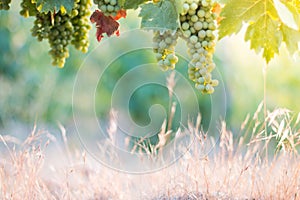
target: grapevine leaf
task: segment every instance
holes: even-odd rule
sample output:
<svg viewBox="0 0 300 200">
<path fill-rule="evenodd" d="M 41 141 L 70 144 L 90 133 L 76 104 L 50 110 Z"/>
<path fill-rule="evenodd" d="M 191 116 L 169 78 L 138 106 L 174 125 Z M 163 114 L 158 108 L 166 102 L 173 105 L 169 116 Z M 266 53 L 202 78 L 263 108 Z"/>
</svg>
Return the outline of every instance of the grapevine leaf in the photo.
<svg viewBox="0 0 300 200">
<path fill-rule="evenodd" d="M 59 1 L 55 0 L 33 0 L 33 2 L 35 2 L 37 7 L 39 11 L 44 12 L 49 12 L 49 11 L 53 13 L 60 10 L 70 12 L 73 8 L 74 4 L 74 0 L 63 0 Z"/>
<path fill-rule="evenodd" d="M 280 0 L 282 4 L 283 3 L 286 6 L 293 16 L 294 19 L 297 24 L 299 31 L 300 29 L 300 1 L 298 0 Z"/>
<path fill-rule="evenodd" d="M 119 0 L 118 2 L 121 7 L 125 9 L 137 9 L 139 5 L 140 5 L 146 2 L 147 1 L 149 0 Z"/>
<path fill-rule="evenodd" d="M 251 42 L 251 49 L 255 49 L 257 53 L 258 52 L 263 48 L 263 56 L 266 60 L 267 63 L 274 57 L 275 53 L 278 53 L 281 42 L 281 32 L 277 31 L 279 25 L 279 21 L 273 20 L 270 16 L 266 15 L 262 15 L 260 19 L 259 17 L 256 22 L 251 24 L 248 28 L 246 33 L 245 38 L 246 41 L 250 40 Z"/>
<path fill-rule="evenodd" d="M 246 41 L 250 40 L 251 48 L 258 52 L 263 48 L 263 56 L 267 63 L 271 60 L 278 51 L 281 44 L 282 38 L 282 33 L 279 28 L 281 22 L 274 4 L 273 0 L 230 0 L 225 6 L 221 13 L 221 17 L 223 18 L 220 23 L 219 30 L 219 39 L 232 34 L 238 33 L 245 22 L 249 25 L 246 32 L 245 39 Z"/>
<path fill-rule="evenodd" d="M 90 20 L 92 23 L 96 23 L 96 25 L 97 31 L 96 36 L 99 43 L 103 37 L 104 32 L 109 37 L 115 33 L 117 34 L 115 35 L 119 35 L 119 30 L 118 32 L 119 25 L 120 24 L 116 21 L 110 16 L 105 16 L 101 11 L 97 10 L 91 15 Z"/>
<path fill-rule="evenodd" d="M 169 1 L 161 1 L 163 2 L 155 3 L 149 3 L 141 6 L 142 8 L 140 13 L 139 16 L 142 17 L 141 26 L 142 28 L 157 29 L 165 28 L 166 29 L 176 30 L 179 26 L 178 25 L 178 16 L 175 5 Z"/>
<path fill-rule="evenodd" d="M 114 18 L 116 20 L 118 20 L 123 17 L 124 18 L 126 18 L 127 15 L 126 10 L 120 9 L 122 10 L 119 10 Z"/>
<path fill-rule="evenodd" d="M 123 7 L 126 0 L 118 0 L 118 5 L 121 7 Z"/>
<path fill-rule="evenodd" d="M 217 3 L 224 4 L 228 3 L 229 0 L 216 0 Z"/>
<path fill-rule="evenodd" d="M 298 49 L 298 44 L 300 40 L 300 32 L 293 29 L 283 24 L 281 27 L 281 29 L 283 36 L 283 40 L 286 44 L 288 51 L 289 49 L 290 54 L 294 54 Z"/>
<path fill-rule="evenodd" d="M 249 22 L 254 23 L 260 20 L 265 19 L 261 16 L 267 15 L 274 20 L 278 19 L 278 15 L 272 0 L 242 0 L 244 1 L 236 0 L 231 0 L 226 4 L 221 13 L 221 17 L 224 17 L 220 24 L 219 29 L 219 33 L 220 39 L 228 35 L 234 34 L 239 32 L 244 22 Z"/>
<path fill-rule="evenodd" d="M 184 0 L 173 0 L 174 4 L 176 8 L 177 13 L 182 13 L 183 12 L 183 8 Z"/>
</svg>

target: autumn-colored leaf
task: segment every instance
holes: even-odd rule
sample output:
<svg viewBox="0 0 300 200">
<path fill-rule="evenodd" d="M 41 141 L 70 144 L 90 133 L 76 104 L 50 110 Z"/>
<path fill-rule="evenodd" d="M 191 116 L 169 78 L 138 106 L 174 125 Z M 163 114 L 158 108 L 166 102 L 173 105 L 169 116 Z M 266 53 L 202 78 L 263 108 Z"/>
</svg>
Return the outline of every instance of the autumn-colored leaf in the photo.
<svg viewBox="0 0 300 200">
<path fill-rule="evenodd" d="M 212 12 L 216 14 L 217 15 L 217 19 L 216 17 L 217 24 L 220 24 L 220 22 L 223 18 L 224 17 L 220 17 L 220 12 L 221 14 L 222 9 L 221 5 L 219 3 L 215 2 L 212 9 Z"/>
<path fill-rule="evenodd" d="M 220 14 L 222 10 L 222 8 L 220 4 L 218 3 L 214 3 L 212 10 L 212 12 L 218 14 L 216 15 L 220 15 Z"/>
<path fill-rule="evenodd" d="M 119 10 L 114 18 L 116 20 L 118 20 L 123 17 L 124 18 L 126 18 L 127 15 L 126 10 L 120 9 L 122 10 Z"/>
<path fill-rule="evenodd" d="M 97 10 L 91 15 L 90 20 L 92 23 L 96 23 L 97 32 L 96 35 L 98 41 L 100 42 L 103 37 L 104 32 L 109 37 L 115 33 L 118 37 L 119 33 L 118 28 L 119 28 L 119 24 L 115 19 L 110 16 L 105 16 L 101 11 Z"/>
</svg>

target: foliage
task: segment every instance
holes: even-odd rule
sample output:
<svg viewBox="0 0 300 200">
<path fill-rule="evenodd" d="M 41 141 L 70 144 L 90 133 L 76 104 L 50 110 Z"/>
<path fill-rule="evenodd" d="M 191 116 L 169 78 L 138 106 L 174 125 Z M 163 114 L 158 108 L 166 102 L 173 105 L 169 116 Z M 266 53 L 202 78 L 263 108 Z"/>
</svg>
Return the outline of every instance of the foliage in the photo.
<svg viewBox="0 0 300 200">
<path fill-rule="evenodd" d="M 138 8 L 139 5 L 149 0 L 118 0 L 119 3 L 121 7 L 125 8 L 126 9 L 134 9 Z"/>
<path fill-rule="evenodd" d="M 300 11 L 300 1 L 298 0 L 280 0 L 281 2 L 282 3 L 287 7 L 292 14 L 296 23 L 298 27 L 299 29 L 300 27 L 300 15 L 299 17 Z"/>
<path fill-rule="evenodd" d="M 178 20 L 178 14 L 175 5 L 170 1 L 161 1 L 163 2 L 155 3 L 149 3 L 141 6 L 141 11 L 139 16 L 142 17 L 141 27 L 144 28 L 148 28 L 153 29 L 157 28 L 158 29 L 166 29 L 175 30 L 179 27 Z"/>
<path fill-rule="evenodd" d="M 97 32 L 96 35 L 98 41 L 100 42 L 103 37 L 104 32 L 109 38 L 112 34 L 116 33 L 116 35 L 119 35 L 119 30 L 118 32 L 119 24 L 119 23 L 115 21 L 112 17 L 108 16 L 105 16 L 101 11 L 97 10 L 91 15 L 90 20 L 92 23 L 96 23 Z"/>
<path fill-rule="evenodd" d="M 30 0 L 35 3 L 39 11 L 44 12 L 51 12 L 53 13 L 60 10 L 63 11 L 65 10 L 70 13 L 73 8 L 74 4 L 74 0 L 62 0 L 58 1 L 52 0 Z"/>
<path fill-rule="evenodd" d="M 218 2 L 224 4 L 224 8 L 222 10 L 219 25 L 219 39 L 240 32 L 241 28 L 246 25 L 247 29 L 245 35 L 245 41 L 250 41 L 250 48 L 255 50 L 258 53 L 262 51 L 262 55 L 267 63 L 277 54 L 279 53 L 279 48 L 284 42 L 291 55 L 298 51 L 298 43 L 300 40 L 300 0 L 280 0 L 279 3 L 285 6 L 292 15 L 297 28 L 291 27 L 283 21 L 279 13 L 281 12 L 277 7 L 274 0 L 247 0 L 243 1 L 235 0 L 219 0 Z M 154 0 L 149 2 L 148 0 L 118 0 L 117 3 L 120 8 L 124 10 L 141 8 L 139 16 L 142 18 L 141 24 L 141 28 L 155 29 L 159 28 L 175 30 L 180 28 L 179 21 L 179 14 L 183 12 L 183 8 L 184 0 Z M 60 1 L 44 0 L 28 0 L 36 4 L 36 8 L 41 12 L 48 12 L 55 13 L 59 11 L 64 12 L 71 12 L 75 4 L 75 0 L 64 0 Z M 109 26 L 109 22 L 107 22 L 105 26 Z"/>
<path fill-rule="evenodd" d="M 290 53 L 293 54 L 298 50 L 298 43 L 300 40 L 300 31 L 299 20 L 300 16 L 298 7 L 299 5 L 299 1 L 282 1 L 289 9 L 289 11 L 293 14 L 294 18 L 298 24 L 297 30 L 293 29 L 283 22 L 278 13 L 278 11 L 273 0 L 248 0 L 242 1 L 236 0 L 228 1 L 221 13 L 222 20 L 221 20 L 219 28 L 219 39 L 229 35 L 238 33 L 245 23 L 248 25 L 245 35 L 245 41 L 250 41 L 252 50 L 253 48 L 257 53 L 263 50 L 263 57 L 267 63 L 274 57 L 274 55 L 279 53 L 279 48 L 284 41 Z"/>
</svg>

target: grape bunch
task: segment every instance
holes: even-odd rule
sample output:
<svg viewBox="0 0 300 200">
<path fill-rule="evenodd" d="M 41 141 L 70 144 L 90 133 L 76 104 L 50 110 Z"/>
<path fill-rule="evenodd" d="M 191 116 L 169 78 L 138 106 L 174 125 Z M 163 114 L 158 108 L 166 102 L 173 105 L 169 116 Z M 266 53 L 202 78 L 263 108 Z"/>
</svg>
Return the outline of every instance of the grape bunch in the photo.
<svg viewBox="0 0 300 200">
<path fill-rule="evenodd" d="M 90 23 L 89 25 L 89 20 L 91 4 L 90 0 L 76 0 L 75 3 L 74 9 L 72 11 L 72 17 L 71 22 L 73 26 L 74 30 L 73 37 L 71 42 L 75 47 L 77 49 L 85 53 L 88 51 L 89 43 L 88 33 L 91 28 Z"/>
<path fill-rule="evenodd" d="M 191 57 L 191 60 L 188 66 L 188 70 L 189 78 L 195 83 L 195 87 L 203 93 L 210 94 L 214 92 L 214 87 L 218 85 L 218 80 L 212 79 L 211 73 L 215 67 L 215 65 L 212 59 L 215 45 L 215 36 L 213 32 L 216 28 L 215 22 L 216 14 L 212 12 L 213 4 L 211 0 L 185 0 L 183 7 L 183 11 L 180 15 L 180 21 L 182 32 L 182 37 L 186 40 L 188 48 L 188 52 Z"/>
<path fill-rule="evenodd" d="M 177 43 L 178 35 L 176 32 L 169 30 L 166 30 L 162 31 L 154 31 L 153 44 L 153 50 L 157 59 L 159 67 L 163 70 L 173 69 L 175 68 L 175 64 L 178 62 L 178 58 L 175 54 L 175 47 Z"/>
<path fill-rule="evenodd" d="M 69 52 L 68 47 L 67 47 L 71 40 L 72 39 L 73 29 L 72 23 L 70 21 L 70 16 L 62 13 L 60 10 L 55 16 L 54 21 L 54 23 L 50 30 L 48 38 L 48 41 L 50 45 L 51 51 L 50 49 L 49 53 L 52 57 L 52 65 L 62 67 L 64 66 L 66 58 L 70 57 L 69 56 Z"/>
<path fill-rule="evenodd" d="M 51 49 L 50 49 L 49 53 L 52 57 L 52 64 L 55 66 L 63 67 L 65 63 L 65 59 L 69 56 L 69 52 L 67 47 L 70 42 L 73 31 L 73 27 L 70 21 L 68 16 L 60 11 L 53 17 L 50 12 L 46 13 L 38 13 L 34 22 L 34 26 L 31 30 L 34 37 L 37 37 L 38 40 L 41 41 L 47 38 L 49 43 Z"/>
<path fill-rule="evenodd" d="M 91 3 L 90 0 L 75 0 L 73 9 L 70 13 L 62 12 L 61 10 L 55 13 L 48 12 L 46 13 L 38 11 L 35 3 L 30 0 L 22 0 L 21 5 L 22 9 L 20 12 L 21 15 L 25 17 L 34 16 L 35 18 L 34 24 L 32 30 L 31 28 L 32 35 L 38 39 L 38 41 L 48 40 L 50 47 L 49 53 L 52 58 L 52 65 L 60 67 L 63 67 L 67 58 L 69 57 L 69 53 L 68 44 L 74 44 L 75 48 L 85 53 L 87 52 L 89 44 L 88 37 L 88 33 L 91 28 L 89 24 L 89 19 Z"/>
<path fill-rule="evenodd" d="M 70 57 L 69 56 L 69 51 L 67 47 L 71 40 L 72 39 L 73 29 L 72 23 L 70 21 L 70 16 L 59 11 L 54 16 L 50 12 L 46 13 L 38 13 L 34 22 L 34 26 L 31 30 L 33 36 L 37 38 L 39 42 L 47 38 L 49 43 L 50 47 L 49 55 L 50 54 L 52 58 L 52 65 L 60 67 L 64 66 L 66 58 Z"/>
<path fill-rule="evenodd" d="M 10 8 L 10 6 L 11 0 L 0 0 L 0 10 L 9 10 Z"/>
<path fill-rule="evenodd" d="M 115 17 L 121 9 L 121 8 L 118 3 L 118 0 L 93 0 L 94 4 L 96 4 L 101 11 L 107 16 L 110 16 Z"/>
</svg>

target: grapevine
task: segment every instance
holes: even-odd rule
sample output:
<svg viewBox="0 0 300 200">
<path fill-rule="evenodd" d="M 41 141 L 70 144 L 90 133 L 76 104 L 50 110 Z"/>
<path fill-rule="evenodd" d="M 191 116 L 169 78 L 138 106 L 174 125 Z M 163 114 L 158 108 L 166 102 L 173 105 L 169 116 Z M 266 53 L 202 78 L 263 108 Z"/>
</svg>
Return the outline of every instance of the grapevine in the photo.
<svg viewBox="0 0 300 200">
<path fill-rule="evenodd" d="M 214 87 L 218 85 L 218 80 L 212 79 L 211 71 L 216 67 L 212 59 L 215 45 L 215 36 L 213 32 L 216 28 L 215 22 L 216 14 L 212 12 L 213 3 L 209 0 L 186 0 L 183 5 L 183 11 L 180 15 L 180 21 L 182 32 L 182 37 L 186 40 L 188 48 L 188 52 L 191 57 L 191 60 L 188 66 L 188 70 L 189 78 L 195 83 L 195 87 L 201 91 L 202 93 L 206 93 L 210 94 L 214 92 Z"/>
<path fill-rule="evenodd" d="M 9 10 L 10 8 L 10 6 L 11 0 L 0 0 L 0 10 Z"/>
<path fill-rule="evenodd" d="M 246 0 L 242 2 L 238 0 L 227 1 L 222 5 L 209 0 L 93 0 L 94 5 L 99 9 L 91 11 L 92 5 L 91 0 L 64 0 L 60 1 L 40 0 L 20 0 L 21 9 L 19 13 L 24 17 L 31 17 L 35 18 L 31 33 L 39 41 L 47 40 L 50 46 L 49 54 L 52 58 L 52 64 L 59 67 L 63 67 L 69 55 L 69 45 L 73 45 L 77 50 L 87 53 L 89 46 L 89 32 L 94 22 L 97 30 L 96 37 L 99 43 L 104 36 L 109 37 L 115 34 L 119 36 L 119 19 L 126 16 L 127 10 L 140 8 L 141 28 L 153 31 L 153 50 L 159 67 L 163 70 L 174 69 L 178 61 L 175 50 L 176 43 L 179 37 L 185 40 L 187 45 L 190 61 L 188 65 L 188 77 L 203 94 L 212 94 L 219 82 L 212 77 L 212 73 L 216 66 L 213 61 L 213 54 L 215 50 L 216 38 L 215 31 L 218 30 L 218 39 L 240 32 L 242 26 L 246 25 L 245 41 L 250 41 L 250 48 L 258 52 L 262 51 L 262 56 L 268 63 L 278 52 L 283 42 L 291 55 L 299 51 L 300 31 L 300 10 L 299 1 L 280 1 L 293 18 L 295 26 L 291 27 L 281 19 L 273 0 L 264 1 L 256 0 Z M 0 0 L 0 10 L 10 10 L 11 0 Z"/>
</svg>

